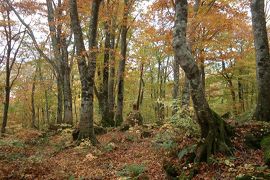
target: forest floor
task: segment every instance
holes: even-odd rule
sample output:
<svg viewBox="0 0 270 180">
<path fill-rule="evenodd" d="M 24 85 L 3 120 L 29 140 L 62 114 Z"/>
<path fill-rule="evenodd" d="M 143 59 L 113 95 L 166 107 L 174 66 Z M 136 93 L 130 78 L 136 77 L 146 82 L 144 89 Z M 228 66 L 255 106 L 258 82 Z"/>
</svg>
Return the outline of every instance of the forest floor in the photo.
<svg viewBox="0 0 270 180">
<path fill-rule="evenodd" d="M 66 129 L 56 132 L 43 132 L 27 129 L 22 130 L 12 135 L 7 135 L 0 139 L 0 179 L 108 179 L 173 179 L 173 176 L 177 176 L 181 179 L 190 179 L 192 173 L 192 179 L 233 179 L 247 175 L 254 176 L 262 173 L 264 177 L 270 174 L 270 170 L 264 163 L 262 150 L 258 149 L 253 149 L 246 147 L 243 138 L 246 133 L 260 130 L 262 126 L 255 123 L 248 123 L 237 127 L 235 135 L 232 139 L 233 145 L 233 154 L 229 156 L 225 156 L 220 154 L 213 156 L 210 163 L 201 163 L 196 165 L 188 160 L 191 155 L 192 150 L 197 139 L 182 131 L 167 124 L 160 128 L 148 126 L 146 131 L 139 127 L 123 132 L 116 129 L 111 129 L 108 133 L 97 136 L 100 143 L 97 147 L 91 146 L 90 142 L 86 140 L 79 145 L 73 144 L 71 136 L 72 129 Z"/>
</svg>

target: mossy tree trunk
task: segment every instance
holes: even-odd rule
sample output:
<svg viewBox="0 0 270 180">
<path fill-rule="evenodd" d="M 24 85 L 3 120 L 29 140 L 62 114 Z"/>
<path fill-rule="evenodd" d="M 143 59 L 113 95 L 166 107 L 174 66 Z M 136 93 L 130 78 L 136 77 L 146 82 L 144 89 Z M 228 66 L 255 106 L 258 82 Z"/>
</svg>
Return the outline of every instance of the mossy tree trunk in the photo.
<svg viewBox="0 0 270 180">
<path fill-rule="evenodd" d="M 188 9 L 188 5 L 187 0 L 176 0 L 176 15 L 174 36 L 174 40 L 173 44 L 175 53 L 180 65 L 185 72 L 186 76 L 189 80 L 190 84 L 191 95 L 193 102 L 194 107 L 197 117 L 198 123 L 201 129 L 201 142 L 198 144 L 195 161 L 197 162 L 204 161 L 208 161 L 211 154 L 218 152 L 222 152 L 229 153 L 230 151 L 229 146 L 230 142 L 229 135 L 229 130 L 227 125 L 215 112 L 211 110 L 205 96 L 203 89 L 203 84 L 200 76 L 200 72 L 199 68 L 194 59 L 187 45 L 186 34 L 187 25 Z"/>
</svg>

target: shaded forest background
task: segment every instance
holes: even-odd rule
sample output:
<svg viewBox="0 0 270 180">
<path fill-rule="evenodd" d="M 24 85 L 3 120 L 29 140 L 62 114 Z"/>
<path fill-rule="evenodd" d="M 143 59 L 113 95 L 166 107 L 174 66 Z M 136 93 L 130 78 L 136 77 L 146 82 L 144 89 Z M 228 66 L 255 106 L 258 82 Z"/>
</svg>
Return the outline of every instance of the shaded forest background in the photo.
<svg viewBox="0 0 270 180">
<path fill-rule="evenodd" d="M 256 101 L 256 84 L 255 57 L 249 8 L 249 2 L 224 1 L 210 7 L 202 6 L 195 16 L 194 9 L 190 6 L 190 19 L 187 32 L 191 49 L 200 68 L 202 75 L 206 97 L 211 107 L 221 115 L 230 112 L 233 116 L 241 119 L 244 116 L 250 116 L 255 107 Z M 6 41 L 10 32 L 12 48 L 10 55 L 12 66 L 10 66 L 10 104 L 8 117 L 8 129 L 12 130 L 17 128 L 34 126 L 40 129 L 45 129 L 51 124 L 63 122 L 64 114 L 59 115 L 58 102 L 64 107 L 65 101 L 57 94 L 63 94 L 59 88 L 57 71 L 54 66 L 58 66 L 52 45 L 53 41 L 49 37 L 49 27 L 46 21 L 47 11 L 46 4 L 28 1 L 23 1 L 16 4 L 16 8 L 36 38 L 38 44 L 33 43 L 28 28 L 22 25 L 12 10 L 2 3 L 1 14 L 2 12 L 1 37 L 2 67 L 1 102 L 5 103 L 5 72 L 6 62 L 4 58 L 7 48 Z M 172 46 L 172 41 L 174 22 L 174 12 L 172 3 L 168 1 L 156 1 L 145 4 L 139 1 L 128 1 L 127 34 L 127 50 L 126 67 L 124 71 L 124 93 L 123 118 L 132 110 L 132 105 L 138 101 L 145 122 L 164 122 L 172 119 L 173 106 L 181 109 L 181 101 L 187 92 L 185 85 L 185 74 L 174 62 L 174 54 Z M 104 113 L 100 107 L 97 94 L 101 95 L 104 90 L 104 82 L 109 81 L 113 95 L 114 111 L 116 110 L 116 101 L 118 90 L 118 69 L 122 57 L 121 50 L 121 34 L 124 12 L 124 2 L 120 1 L 101 2 L 98 22 L 96 52 L 96 62 L 95 85 L 96 89 L 94 111 L 94 121 L 99 124 Z M 55 4 L 52 11 L 56 12 L 60 11 L 61 16 L 52 18 L 50 23 L 63 29 L 56 35 L 64 37 L 67 42 L 68 57 L 66 67 L 69 71 L 70 85 L 72 96 L 72 123 L 77 124 L 80 117 L 80 107 L 81 93 L 80 78 L 77 67 L 73 36 L 71 35 L 69 15 L 67 11 L 68 1 L 60 4 Z M 87 2 L 79 1 L 78 5 L 84 36 L 87 37 L 91 5 Z M 191 101 L 188 107 L 192 113 Z M 108 32 L 112 36 L 108 39 Z M 112 50 L 111 43 L 115 44 Z M 38 45 L 39 51 L 34 47 Z"/>
<path fill-rule="evenodd" d="M 108 178 L 177 179 L 237 178 L 269 178 L 270 112 L 270 61 L 268 37 L 269 1 L 255 0 L 250 1 L 242 0 L 178 0 L 172 1 L 158 0 L 154 1 L 134 0 L 56 0 L 37 1 L 27 0 L 20 1 L 0 0 L 0 101 L 3 106 L 0 110 L 1 124 L 0 151 L 0 177 L 19 179 L 42 179 L 95 177 L 99 179 Z"/>
</svg>

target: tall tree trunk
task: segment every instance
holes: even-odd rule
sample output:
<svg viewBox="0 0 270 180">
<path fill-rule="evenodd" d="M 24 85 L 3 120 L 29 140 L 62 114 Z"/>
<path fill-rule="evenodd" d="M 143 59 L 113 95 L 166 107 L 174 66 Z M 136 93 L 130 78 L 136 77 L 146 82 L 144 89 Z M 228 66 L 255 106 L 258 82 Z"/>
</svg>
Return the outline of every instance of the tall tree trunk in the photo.
<svg viewBox="0 0 270 180">
<path fill-rule="evenodd" d="M 238 111 L 243 112 L 245 111 L 244 100 L 244 95 L 243 88 L 242 79 L 240 78 L 238 78 L 238 97 L 240 105 L 240 110 Z"/>
<path fill-rule="evenodd" d="M 68 124 L 72 125 L 73 124 L 73 120 L 72 103 L 72 97 L 71 82 L 70 78 L 71 70 L 69 65 L 68 56 L 68 49 L 65 38 L 61 38 L 61 42 L 62 46 L 61 48 L 62 52 L 62 59 L 61 64 L 63 76 L 63 88 L 64 106 L 64 116 L 63 121 Z"/>
<path fill-rule="evenodd" d="M 4 40 L 6 40 L 6 48 L 4 48 L 5 54 L 5 97 L 4 102 L 3 117 L 2 122 L 1 133 L 5 133 L 8 119 L 8 114 L 10 102 L 10 97 L 11 89 L 15 81 L 18 77 L 20 70 L 22 62 L 19 65 L 17 73 L 13 79 L 11 79 L 11 74 L 15 64 L 18 53 L 24 39 L 25 35 L 25 30 L 24 32 L 21 38 L 20 34 L 22 34 L 23 33 L 19 30 L 15 36 L 13 33 L 14 28 L 13 27 L 11 18 L 10 13 L 11 9 L 4 6 L 6 6 L 7 5 L 3 5 L 2 7 L 4 11 L 3 13 L 4 17 L 3 22 L 7 23 L 3 27 L 4 31 L 3 29 Z M 16 47 L 16 44 L 17 40 L 13 39 L 18 36 L 20 40 Z M 12 55 L 13 53 L 13 57 L 11 57 Z"/>
<path fill-rule="evenodd" d="M 202 59 L 201 58 L 200 63 L 199 68 L 200 66 L 200 72 L 202 84 L 202 88 L 205 94 L 205 73 L 204 60 Z"/>
<path fill-rule="evenodd" d="M 5 133 L 6 128 L 7 124 L 8 114 L 10 98 L 10 89 L 11 91 L 10 82 L 10 73 L 11 75 L 10 68 L 10 63 L 11 47 L 11 43 L 9 40 L 7 43 L 8 47 L 7 53 L 6 68 L 5 66 L 6 70 L 5 75 L 6 75 L 5 80 L 5 95 L 4 106 L 3 115 L 2 124 L 1 133 Z M 8 37 L 7 39 L 9 39 Z"/>
<path fill-rule="evenodd" d="M 179 68 L 179 64 L 177 59 L 176 61 L 176 57 L 174 57 L 173 70 L 174 79 L 174 83 L 172 95 L 173 99 L 173 106 L 172 115 L 174 115 L 179 109 L 179 85 L 180 87 L 179 79 L 180 73 Z"/>
<path fill-rule="evenodd" d="M 269 48 L 267 31 L 266 26 L 266 22 L 264 9 L 265 3 L 263 0 L 251 0 L 251 4 L 252 24 L 254 37 L 254 42 L 256 54 L 256 60 L 257 80 L 258 88 L 257 105 L 254 117 L 256 120 L 265 121 L 270 121 L 270 67 L 270 63 Z"/>
<path fill-rule="evenodd" d="M 233 114 L 236 115 L 237 113 L 236 99 L 236 95 L 233 84 L 232 80 L 232 76 L 228 75 L 227 71 L 226 73 L 226 68 L 225 63 L 226 62 L 222 61 L 222 73 L 221 73 L 222 75 L 225 79 L 229 88 L 231 94 L 233 105 Z"/>
<path fill-rule="evenodd" d="M 224 121 L 213 111 L 211 110 L 207 101 L 204 94 L 202 80 L 200 76 L 200 71 L 187 45 L 186 35 L 188 11 L 188 5 L 187 0 L 176 0 L 176 15 L 174 35 L 174 43 L 173 43 L 175 54 L 188 79 L 189 79 L 191 91 L 191 95 L 193 102 L 195 112 L 197 116 L 197 119 L 201 129 L 201 138 L 205 140 L 198 144 L 195 161 L 200 161 L 209 160 L 210 155 L 217 152 L 230 152 L 228 145 L 230 141 L 228 133 L 228 127 Z"/>
<path fill-rule="evenodd" d="M 6 69 L 5 76 L 6 74 L 5 81 L 5 97 L 4 104 L 3 117 L 2 122 L 1 133 L 5 133 L 6 128 L 7 124 L 8 114 L 10 99 L 10 89 L 11 91 L 10 82 L 10 73 L 11 75 L 10 68 L 10 63 L 11 47 L 11 42 L 8 42 L 7 58 L 6 63 Z"/>
<path fill-rule="evenodd" d="M 35 97 L 36 81 L 36 76 L 38 75 L 36 75 L 38 68 L 36 68 L 36 72 L 35 72 L 32 85 L 31 96 L 31 107 L 32 117 L 31 126 L 32 128 L 36 128 L 37 127 L 36 124 L 36 117 L 35 102 Z"/>
<path fill-rule="evenodd" d="M 142 104 L 143 94 L 143 85 L 144 87 L 143 77 L 144 65 L 145 64 L 141 63 L 140 71 L 140 75 L 139 84 L 138 93 L 136 105 L 137 110 L 141 109 L 140 108 L 141 102 Z"/>
<path fill-rule="evenodd" d="M 185 74 L 185 79 L 183 88 L 182 95 L 181 107 L 183 110 L 188 112 L 189 111 L 190 101 L 190 85 L 189 80 Z"/>
<path fill-rule="evenodd" d="M 89 38 L 89 45 L 90 57 L 85 54 L 86 51 L 84 43 L 82 30 L 80 24 L 78 13 L 76 0 L 69 0 L 70 13 L 71 23 L 72 30 L 73 30 L 76 49 L 78 67 L 80 75 L 81 85 L 82 88 L 81 93 L 81 109 L 79 127 L 79 135 L 78 139 L 80 140 L 85 138 L 89 138 L 93 144 L 97 144 L 98 142 L 94 133 L 93 122 L 93 116 L 94 80 L 96 65 L 96 55 L 95 50 L 96 46 L 97 26 L 98 20 L 99 8 L 101 0 L 93 0 L 92 5 L 90 25 Z M 88 57 L 88 63 L 85 61 Z"/>
<path fill-rule="evenodd" d="M 58 26 L 56 27 L 57 24 L 56 23 L 55 18 L 57 18 L 58 12 L 57 14 L 53 8 L 53 1 L 51 0 L 46 0 L 47 8 L 47 12 L 48 16 L 47 16 L 49 28 L 52 47 L 54 57 L 56 66 L 54 70 L 55 70 L 57 81 L 57 123 L 63 123 L 63 116 L 62 118 L 63 110 L 63 82 L 64 82 L 63 78 L 61 62 L 61 55 L 60 40 L 59 35 L 57 30 Z"/>
<path fill-rule="evenodd" d="M 61 106 L 65 107 L 64 108 L 63 119 L 62 118 L 62 111 L 61 114 L 61 118 L 59 110 L 57 113 L 57 123 L 64 123 L 71 124 L 73 123 L 72 104 L 72 97 L 70 83 L 70 68 L 68 62 L 68 49 L 65 36 L 62 32 L 62 24 L 61 24 L 57 22 L 62 15 L 61 4 L 61 0 L 58 0 L 57 8 L 53 9 L 53 1 L 51 0 L 46 0 L 47 4 L 48 21 L 53 50 L 56 67 L 55 70 L 58 77 L 60 78 L 57 84 L 57 86 L 61 86 L 62 87 L 58 87 L 58 96 L 62 96 L 58 98 L 58 110 L 63 109 L 59 107 Z M 62 93 L 60 93 L 60 88 L 62 89 Z M 59 101 L 62 100 L 61 102 Z"/>
<path fill-rule="evenodd" d="M 129 0 L 124 0 L 124 6 L 125 4 L 123 19 L 121 30 L 121 59 L 119 63 L 118 72 L 118 83 L 117 88 L 118 86 L 117 99 L 117 107 L 115 115 L 115 125 L 118 126 L 123 122 L 123 109 L 124 91 L 124 77 L 126 60 L 127 46 L 127 34 L 128 30 L 127 23 L 129 11 L 128 5 L 129 7 Z"/>
<path fill-rule="evenodd" d="M 4 106 L 3 117 L 2 124 L 1 133 L 5 133 L 7 124 L 8 114 L 10 99 L 10 88 L 11 87 L 7 86 L 5 88 L 5 97 Z"/>
<path fill-rule="evenodd" d="M 39 75 L 39 79 L 41 82 L 42 86 L 44 89 L 45 105 L 46 115 L 46 120 L 48 125 L 50 122 L 50 117 L 49 108 L 50 110 L 49 103 L 49 99 L 48 90 L 44 83 L 44 80 L 43 75 L 41 69 L 41 64 L 39 63 L 37 64 L 38 68 Z M 44 119 L 45 117 L 45 116 L 43 117 Z M 57 105 L 58 107 L 58 102 Z"/>
<path fill-rule="evenodd" d="M 108 99 L 109 113 L 109 117 L 110 121 L 114 121 L 114 114 L 115 96 L 114 90 L 115 84 L 115 49 L 115 32 L 113 32 L 112 34 L 111 32 L 110 49 L 111 53 L 110 53 L 109 74 L 108 92 Z M 112 27 L 115 28 L 115 23 L 113 18 L 112 23 Z"/>
<path fill-rule="evenodd" d="M 73 120 L 72 103 L 72 96 L 70 80 L 70 70 L 68 69 L 66 69 L 64 74 L 63 85 L 64 85 L 63 88 L 64 106 L 64 114 L 63 121 L 68 124 L 73 124 Z"/>
<path fill-rule="evenodd" d="M 57 124 L 61 124 L 63 121 L 62 117 L 63 111 L 63 88 L 62 84 L 63 86 L 63 81 L 62 77 L 58 75 L 56 78 L 57 78 Z"/>
<path fill-rule="evenodd" d="M 105 29 L 105 38 L 104 53 L 103 72 L 103 80 L 100 93 L 100 103 L 99 101 L 101 112 L 102 118 L 101 122 L 104 127 L 110 127 L 114 126 L 114 120 L 110 118 L 109 111 L 109 101 L 108 97 L 109 89 L 109 67 L 110 49 L 110 38 L 111 36 L 109 28 L 109 21 L 106 21 L 104 31 Z"/>
<path fill-rule="evenodd" d="M 233 104 L 233 114 L 236 115 L 237 114 L 236 99 L 236 92 L 235 94 L 233 83 L 231 79 L 227 79 L 229 88 L 230 90 L 231 95 Z"/>
</svg>

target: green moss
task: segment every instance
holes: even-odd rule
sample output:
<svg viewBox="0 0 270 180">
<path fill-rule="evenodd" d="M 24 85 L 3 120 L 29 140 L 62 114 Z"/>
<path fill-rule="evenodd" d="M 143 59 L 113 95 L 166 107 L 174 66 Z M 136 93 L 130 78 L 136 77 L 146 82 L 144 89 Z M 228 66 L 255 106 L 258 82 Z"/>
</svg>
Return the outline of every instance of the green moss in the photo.
<svg viewBox="0 0 270 180">
<path fill-rule="evenodd" d="M 264 137 L 261 142 L 261 146 L 264 153 L 264 157 L 265 163 L 269 165 L 270 163 L 270 135 L 269 135 L 265 137 Z"/>
<path fill-rule="evenodd" d="M 117 172 L 118 176 L 123 177 L 130 177 L 126 179 L 138 179 L 140 175 L 146 171 L 146 167 L 144 165 L 140 164 L 130 164 L 125 166 L 124 166 L 122 170 L 121 169 L 118 173 Z"/>
</svg>

